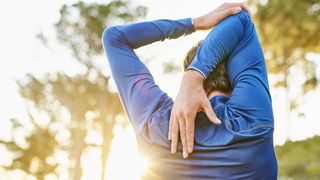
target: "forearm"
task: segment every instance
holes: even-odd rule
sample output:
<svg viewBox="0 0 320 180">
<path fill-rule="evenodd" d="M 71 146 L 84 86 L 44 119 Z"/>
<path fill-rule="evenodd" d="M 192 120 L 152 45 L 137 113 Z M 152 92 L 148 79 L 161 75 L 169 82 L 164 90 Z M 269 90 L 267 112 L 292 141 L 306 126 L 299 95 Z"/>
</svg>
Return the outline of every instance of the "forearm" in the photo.
<svg viewBox="0 0 320 180">
<path fill-rule="evenodd" d="M 227 18 L 219 24 L 213 29 L 210 32 L 205 39 L 203 43 L 199 48 L 193 60 L 188 69 L 192 69 L 196 70 L 202 74 L 206 78 L 215 68 L 223 59 L 228 58 L 232 54 L 234 49 L 242 39 L 245 31 L 245 21 L 246 21 L 243 17 L 245 12 L 243 12 L 238 15 L 231 16 Z"/>
<path fill-rule="evenodd" d="M 155 83 L 151 74 L 145 65 L 141 62 L 139 58 L 135 53 L 133 49 L 161 40 L 177 38 L 181 36 L 189 34 L 195 31 L 190 17 L 185 19 L 175 20 L 160 20 L 123 25 L 110 27 L 105 30 L 102 37 L 103 46 L 110 66 L 113 78 L 117 86 L 121 99 L 134 128 L 137 133 L 142 131 L 151 116 L 164 106 L 173 102 Z"/>
<path fill-rule="evenodd" d="M 121 39 L 123 43 L 134 49 L 138 48 L 145 45 L 150 44 L 157 41 L 162 41 L 166 39 L 174 39 L 184 35 L 190 34 L 195 31 L 191 18 L 184 18 L 186 19 L 173 20 L 163 19 L 151 21 L 142 22 L 129 24 L 125 25 L 115 26 L 116 29 L 122 34 Z"/>
</svg>

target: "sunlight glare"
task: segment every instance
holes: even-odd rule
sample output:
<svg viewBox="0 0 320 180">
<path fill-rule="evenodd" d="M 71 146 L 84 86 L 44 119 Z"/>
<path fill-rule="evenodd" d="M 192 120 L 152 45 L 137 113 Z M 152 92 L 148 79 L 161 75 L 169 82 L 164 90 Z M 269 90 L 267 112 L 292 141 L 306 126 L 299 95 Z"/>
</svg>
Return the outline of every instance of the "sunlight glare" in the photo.
<svg viewBox="0 0 320 180">
<path fill-rule="evenodd" d="M 110 157 L 109 157 L 106 169 L 106 179 L 111 180 L 126 180 L 128 179 L 133 180 L 139 180 L 141 175 L 149 164 L 147 158 L 138 153 L 136 141 L 134 132 L 130 124 L 125 127 L 118 129 L 117 133 L 114 138 L 111 145 Z"/>
<path fill-rule="evenodd" d="M 149 162 L 147 158 L 143 156 L 139 155 L 138 154 L 136 161 L 137 163 L 133 170 L 139 174 L 140 175 L 142 175 L 144 171 L 144 169 L 145 171 L 147 167 Z"/>
</svg>

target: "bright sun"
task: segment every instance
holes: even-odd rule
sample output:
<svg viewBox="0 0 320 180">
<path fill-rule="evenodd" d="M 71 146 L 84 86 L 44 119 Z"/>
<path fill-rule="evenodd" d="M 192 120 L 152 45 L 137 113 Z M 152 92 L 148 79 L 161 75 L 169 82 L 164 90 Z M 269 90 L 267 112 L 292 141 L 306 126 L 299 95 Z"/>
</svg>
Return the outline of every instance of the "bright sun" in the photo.
<svg viewBox="0 0 320 180">
<path fill-rule="evenodd" d="M 109 158 L 106 170 L 107 178 L 109 180 L 117 179 L 118 180 L 128 180 L 126 179 L 135 180 L 139 180 L 141 175 L 146 168 L 148 164 L 148 159 L 138 154 L 135 136 L 134 132 L 131 126 L 126 126 L 128 127 L 116 129 L 115 136 L 111 145 L 110 158 Z"/>
</svg>

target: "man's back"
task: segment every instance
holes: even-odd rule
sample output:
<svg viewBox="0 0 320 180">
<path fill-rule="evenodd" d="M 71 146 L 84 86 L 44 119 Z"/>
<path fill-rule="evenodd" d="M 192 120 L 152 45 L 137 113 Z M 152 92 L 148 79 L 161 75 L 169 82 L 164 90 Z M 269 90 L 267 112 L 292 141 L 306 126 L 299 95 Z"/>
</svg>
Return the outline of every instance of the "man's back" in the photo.
<svg viewBox="0 0 320 180">
<path fill-rule="evenodd" d="M 250 179 L 276 179 L 277 173 L 277 165 L 273 147 L 273 117 L 264 59 L 259 41 L 250 17 L 244 11 L 237 15 L 231 16 L 219 24 L 209 33 L 192 66 L 207 73 L 212 65 L 207 63 L 217 63 L 223 57 L 228 56 L 228 74 L 233 91 L 230 97 L 216 96 L 210 100 L 213 109 L 222 122 L 220 126 L 212 124 L 202 112 L 198 114 L 196 123 L 194 152 L 186 160 L 179 154 L 172 155 L 170 151 L 170 143 L 167 137 L 169 119 L 173 102 L 154 82 L 150 73 L 134 53 L 133 49 L 166 38 L 175 38 L 193 32 L 192 25 L 189 18 L 176 21 L 164 20 L 115 27 L 104 32 L 104 44 L 112 72 L 119 91 L 120 96 L 135 130 L 140 152 L 149 157 L 150 164 L 142 178 L 147 179 Z M 214 62 L 204 62 L 208 53 Z M 141 34 L 136 33 L 140 31 L 145 31 Z M 178 148 L 181 152 L 181 143 Z M 209 46 L 212 50 L 208 51 Z"/>
<path fill-rule="evenodd" d="M 137 136 L 139 151 L 145 156 L 149 158 L 150 163 L 144 172 L 142 179 L 276 179 L 277 173 L 276 161 L 274 153 L 272 136 L 273 132 L 273 128 L 267 127 L 256 128 L 249 132 L 236 132 L 232 130 L 230 125 L 229 120 L 222 119 L 222 124 L 218 126 L 208 120 L 204 113 L 199 113 L 196 120 L 195 141 L 194 152 L 185 160 L 179 152 L 173 155 L 170 152 L 170 143 L 167 139 L 166 132 L 168 132 L 168 124 L 164 122 L 159 124 L 150 126 L 148 134 L 150 139 L 146 139 L 145 135 L 141 136 Z M 170 115 L 170 109 L 155 117 L 155 121 L 165 121 Z M 178 148 L 181 152 L 182 146 L 179 142 Z"/>
<path fill-rule="evenodd" d="M 148 133 L 152 140 L 149 143 L 146 139 L 138 137 L 139 145 L 144 153 L 148 155 L 152 163 L 147 172 L 146 176 L 155 178 L 156 173 L 162 179 L 176 179 L 172 177 L 187 179 L 224 179 L 228 176 L 228 179 L 276 179 L 277 173 L 276 161 L 273 148 L 273 119 L 271 103 L 271 99 L 268 88 L 267 74 L 262 50 L 253 24 L 248 15 L 244 12 L 233 17 L 229 17 L 219 24 L 209 34 L 207 38 L 213 38 L 215 45 L 220 40 L 209 36 L 219 36 L 216 38 L 222 38 L 218 31 L 226 31 L 230 24 L 242 23 L 244 28 L 241 35 L 237 35 L 240 39 L 228 55 L 228 71 L 229 79 L 234 89 L 230 97 L 220 96 L 216 96 L 210 99 L 212 107 L 222 123 L 218 126 L 209 121 L 204 113 L 199 113 L 196 120 L 195 135 L 195 145 L 193 153 L 186 159 L 183 159 L 181 155 L 171 155 L 169 151 L 170 143 L 167 139 L 168 126 L 172 106 L 168 106 L 153 117 Z M 256 97 L 247 100 L 245 93 L 256 93 Z M 195 59 L 207 59 L 201 56 L 201 50 Z M 179 149 L 182 150 L 181 143 Z M 249 100 L 250 102 L 241 103 Z"/>
</svg>

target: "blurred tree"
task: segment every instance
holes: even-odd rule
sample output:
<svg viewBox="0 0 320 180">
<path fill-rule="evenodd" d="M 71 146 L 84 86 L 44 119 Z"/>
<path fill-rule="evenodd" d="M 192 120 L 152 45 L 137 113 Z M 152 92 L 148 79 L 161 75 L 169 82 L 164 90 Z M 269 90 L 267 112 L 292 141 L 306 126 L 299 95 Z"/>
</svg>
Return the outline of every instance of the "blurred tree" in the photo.
<svg viewBox="0 0 320 180">
<path fill-rule="evenodd" d="M 28 173 L 39 178 L 44 178 L 46 173 L 55 171 L 56 165 L 46 167 L 50 169 L 43 169 L 37 174 L 26 169 L 28 168 L 21 165 L 29 166 L 31 159 L 38 158 L 43 165 L 44 159 L 49 155 L 40 153 L 40 157 L 33 153 L 38 152 L 38 148 L 49 151 L 56 148 L 69 152 L 71 164 L 69 173 L 70 179 L 80 180 L 82 176 L 81 157 L 87 147 L 99 148 L 101 151 L 101 179 L 105 179 L 105 170 L 109 152 L 109 148 L 113 135 L 112 130 L 115 123 L 116 116 L 124 113 L 122 106 L 117 94 L 109 89 L 109 77 L 106 72 L 97 66 L 93 59 L 103 56 L 101 40 L 102 33 L 105 28 L 116 23 L 123 23 L 135 20 L 144 17 L 147 11 L 146 7 L 134 5 L 125 0 L 116 0 L 105 4 L 91 3 L 85 3 L 81 1 L 71 5 L 64 5 L 60 10 L 60 19 L 55 25 L 58 38 L 61 44 L 70 49 L 75 58 L 86 71 L 75 76 L 68 76 L 67 74 L 60 72 L 44 75 L 43 78 L 37 78 L 31 74 L 27 75 L 25 79 L 17 82 L 20 89 L 20 93 L 27 102 L 27 106 L 31 109 L 35 109 L 40 113 L 45 114 L 55 124 L 48 124 L 48 127 L 44 129 L 39 128 L 31 133 L 30 140 L 31 147 L 26 149 L 20 148 L 13 142 L 1 142 L 6 144 L 8 149 L 21 152 L 23 155 L 14 160 L 12 167 L 20 167 Z M 62 128 L 69 133 L 69 138 L 61 142 L 54 142 Z M 91 132 L 98 132 L 101 136 L 102 142 L 90 142 L 87 137 Z M 44 44 L 48 48 L 50 45 L 43 34 L 39 34 L 38 37 Z M 56 134 L 51 134 L 48 129 L 53 128 L 59 124 Z M 47 148 L 45 145 L 46 141 L 49 143 Z M 38 141 L 41 136 L 43 141 Z M 26 160 L 22 158 L 30 158 Z"/>
<path fill-rule="evenodd" d="M 107 78 L 100 72 L 101 70 L 92 63 L 93 56 L 102 55 L 101 37 L 104 29 L 111 24 L 129 22 L 145 16 L 147 9 L 142 6 L 133 6 L 129 1 L 117 0 L 106 4 L 96 4 L 98 3 L 86 4 L 81 1 L 70 6 L 63 6 L 60 11 L 61 17 L 56 26 L 58 38 L 60 42 L 70 48 L 71 48 L 72 52 L 79 62 L 83 63 L 88 68 L 88 76 L 93 73 L 99 79 Z M 101 125 L 103 137 L 102 150 L 102 174 L 101 178 L 105 179 L 105 169 L 112 137 L 112 128 L 114 124 L 114 118 L 118 112 L 117 109 L 122 109 L 121 105 L 117 99 L 117 95 L 113 95 L 104 101 L 106 106 L 101 106 L 97 111 L 100 115 L 99 121 Z M 74 176 L 80 172 L 80 161 L 81 151 L 84 145 L 80 145 L 80 147 L 74 149 L 74 156 L 77 160 L 78 167 L 74 169 Z M 79 106 L 69 106 L 71 114 L 73 114 L 80 111 Z M 77 142 L 81 141 L 82 135 L 76 136 Z M 100 95 L 108 93 L 107 89 L 103 89 Z M 82 117 L 75 117 L 76 119 L 80 118 L 81 119 L 86 111 L 83 111 Z M 79 84 L 86 86 L 83 81 Z M 75 134 L 80 133 L 75 130 Z M 73 96 L 76 98 L 82 96 Z M 62 96 L 61 100 L 66 97 Z M 82 176 L 74 178 L 77 179 Z"/>
<path fill-rule="evenodd" d="M 279 171 L 279 178 L 288 179 L 301 179 L 316 180 L 320 179 L 320 137 L 318 136 L 302 141 L 294 142 L 288 141 L 284 146 L 276 147 L 276 153 L 278 161 Z"/>
<path fill-rule="evenodd" d="M 77 3 L 70 6 L 64 5 L 60 11 L 61 17 L 59 21 L 56 25 L 57 34 L 59 39 L 61 43 L 69 47 L 72 51 L 75 57 L 79 60 L 86 63 L 91 61 L 92 57 L 96 55 L 101 55 L 102 51 L 101 40 L 102 33 L 105 28 L 112 24 L 118 23 L 129 22 L 145 16 L 147 9 L 142 6 L 133 6 L 129 1 L 123 0 L 116 0 L 106 4 L 98 4 L 94 3 L 90 4 L 87 4 L 81 1 Z"/>
<path fill-rule="evenodd" d="M 21 95 L 33 105 L 38 111 L 46 113 L 53 121 L 58 122 L 64 120 L 68 115 L 70 119 L 65 121 L 64 126 L 70 131 L 70 137 L 67 141 L 61 148 L 70 152 L 70 158 L 74 167 L 70 167 L 70 170 L 77 169 L 77 171 L 70 171 L 70 177 L 73 179 L 80 179 L 82 170 L 81 167 L 81 156 L 85 148 L 89 146 L 93 147 L 97 146 L 107 152 L 113 136 L 112 133 L 112 129 L 115 123 L 115 118 L 117 114 L 124 114 L 123 110 L 117 94 L 112 92 L 108 88 L 108 82 L 109 78 L 101 75 L 97 76 L 93 80 L 88 73 L 78 75 L 74 77 L 70 77 L 60 73 L 53 75 L 47 75 L 44 80 L 40 80 L 29 74 L 26 79 L 26 83 L 18 82 Z M 103 138 L 103 142 L 96 144 L 93 142 L 86 142 L 85 139 L 91 131 L 99 132 Z M 68 111 L 64 113 L 63 108 Z"/>
<path fill-rule="evenodd" d="M 11 135 L 13 135 L 9 141 L 4 141 L 0 140 L 0 144 L 4 144 L 9 151 L 14 154 L 14 158 L 12 162 L 9 166 L 3 167 L 8 170 L 12 170 L 19 169 L 23 171 L 28 174 L 32 175 L 38 179 L 43 180 L 46 175 L 50 174 L 54 175 L 56 172 L 57 162 L 53 160 L 53 157 L 57 143 L 54 136 L 54 133 L 46 127 L 41 127 L 35 120 L 33 116 L 29 112 L 29 116 L 33 127 L 32 133 L 26 128 L 24 124 L 20 123 L 18 119 L 11 119 L 12 126 L 13 126 Z M 25 143 L 21 143 L 22 138 Z M 23 134 L 28 134 L 24 137 Z"/>
<path fill-rule="evenodd" d="M 175 73 L 180 71 L 181 69 L 181 67 L 176 64 L 175 61 L 171 60 L 173 61 L 168 62 L 164 62 L 163 65 L 163 73 Z"/>
<path fill-rule="evenodd" d="M 269 73 L 278 75 L 279 80 L 275 85 L 275 87 L 282 87 L 286 89 L 287 113 L 289 122 L 291 111 L 296 109 L 298 107 L 297 98 L 290 98 L 290 88 L 294 88 L 289 82 L 289 78 L 294 78 L 293 74 L 291 73 L 293 68 L 301 69 L 305 74 L 304 81 L 301 92 L 302 95 L 316 87 L 318 83 L 316 75 L 316 67 L 315 62 L 311 61 L 306 58 L 306 54 L 310 52 L 320 52 L 320 0 L 308 0 L 304 1 L 298 0 L 292 0 L 288 1 L 284 0 L 252 0 L 248 1 L 256 8 L 256 13 L 253 15 L 266 56 L 267 64 Z M 287 140 L 289 138 L 290 126 L 288 122 Z"/>
</svg>

